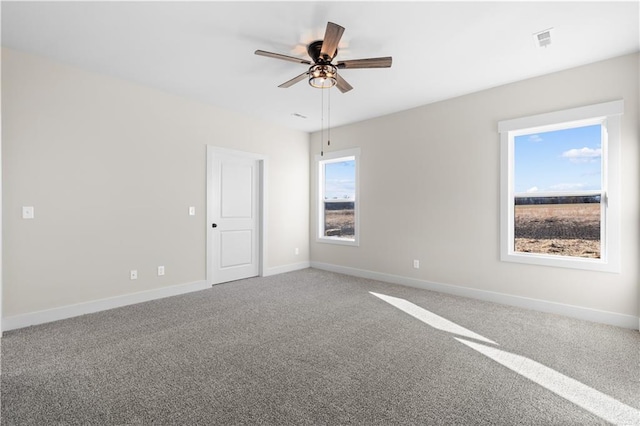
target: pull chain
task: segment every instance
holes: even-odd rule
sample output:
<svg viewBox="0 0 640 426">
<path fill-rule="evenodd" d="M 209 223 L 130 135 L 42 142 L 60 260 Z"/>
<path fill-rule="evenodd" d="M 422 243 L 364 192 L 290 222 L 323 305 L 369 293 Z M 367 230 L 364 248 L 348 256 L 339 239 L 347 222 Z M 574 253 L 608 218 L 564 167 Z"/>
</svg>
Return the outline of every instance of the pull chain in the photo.
<svg viewBox="0 0 640 426">
<path fill-rule="evenodd" d="M 328 91 L 328 137 L 327 146 L 330 146 L 331 132 L 331 122 L 330 124 L 331 116 L 331 92 L 332 88 L 329 88 Z"/>
<path fill-rule="evenodd" d="M 324 94 L 322 89 L 320 90 L 321 94 L 321 133 L 320 137 L 321 143 L 321 156 L 323 156 L 324 152 L 323 153 L 324 143 L 324 135 L 323 131 L 324 123 Z"/>
</svg>

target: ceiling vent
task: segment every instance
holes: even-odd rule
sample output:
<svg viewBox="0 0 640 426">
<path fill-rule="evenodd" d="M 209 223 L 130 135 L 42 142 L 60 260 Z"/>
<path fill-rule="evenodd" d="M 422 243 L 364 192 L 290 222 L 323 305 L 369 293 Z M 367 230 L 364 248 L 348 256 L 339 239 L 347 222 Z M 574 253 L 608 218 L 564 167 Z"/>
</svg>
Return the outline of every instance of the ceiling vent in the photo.
<svg viewBox="0 0 640 426">
<path fill-rule="evenodd" d="M 542 48 L 546 48 L 551 44 L 552 40 L 553 28 L 550 28 L 543 31 L 533 34 L 533 36 L 536 47 Z"/>
</svg>

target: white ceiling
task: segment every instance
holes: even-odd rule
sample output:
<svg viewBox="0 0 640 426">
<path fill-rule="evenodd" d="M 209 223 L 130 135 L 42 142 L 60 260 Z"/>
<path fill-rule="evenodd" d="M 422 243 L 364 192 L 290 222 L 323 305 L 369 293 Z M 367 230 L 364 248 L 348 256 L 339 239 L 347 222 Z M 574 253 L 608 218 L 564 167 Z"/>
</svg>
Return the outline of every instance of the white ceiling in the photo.
<svg viewBox="0 0 640 426">
<path fill-rule="evenodd" d="M 346 28 L 336 60 L 393 56 L 393 68 L 340 70 L 341 74 L 355 89 L 345 94 L 331 89 L 331 127 L 387 114 L 508 83 L 637 51 L 639 47 L 639 2 L 380 2 L 376 1 L 332 2 L 10 2 L 2 1 L 2 46 L 38 54 L 83 68 L 133 81 L 303 131 L 317 131 L 321 125 L 321 90 L 312 88 L 304 81 L 284 90 L 276 86 L 307 70 L 304 65 L 253 55 L 257 49 L 306 58 L 305 45 L 322 37 L 328 20 Z M 531 34 L 554 27 L 552 46 L 541 49 L 536 47 Z M 295 117 L 293 113 L 304 115 L 306 119 Z"/>
</svg>

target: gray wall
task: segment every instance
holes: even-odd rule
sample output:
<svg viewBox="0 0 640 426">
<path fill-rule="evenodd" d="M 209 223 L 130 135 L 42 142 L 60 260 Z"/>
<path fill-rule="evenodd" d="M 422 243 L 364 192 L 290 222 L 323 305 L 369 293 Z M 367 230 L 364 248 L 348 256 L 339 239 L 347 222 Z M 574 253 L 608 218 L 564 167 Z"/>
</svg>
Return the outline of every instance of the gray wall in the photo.
<svg viewBox="0 0 640 426">
<path fill-rule="evenodd" d="M 2 49 L 3 316 L 8 317 L 205 279 L 206 144 L 264 154 L 269 157 L 269 189 L 267 268 L 275 271 L 310 260 L 367 271 L 537 299 L 638 317 L 638 251 L 639 245 L 638 55 L 630 55 L 433 104 L 373 120 L 332 129 L 332 150 L 361 146 L 361 247 L 334 246 L 315 242 L 315 215 L 309 208 L 315 198 L 315 175 L 309 181 L 309 162 L 319 150 L 319 134 L 310 136 L 124 81 L 57 64 L 43 58 Z M 499 262 L 499 150 L 497 121 L 624 98 L 622 157 L 622 273 L 612 274 Z M 35 205 L 35 220 L 21 220 L 20 208 L 26 205 Z M 165 277 L 155 277 L 155 268 L 162 263 L 168 269 Z M 138 268 L 140 279 L 129 281 L 128 270 Z M 187 208 L 196 205 L 197 217 L 188 217 Z M 412 259 L 421 259 L 421 269 L 412 269 Z M 339 105 L 332 105 L 333 113 L 339 113 Z"/>
<path fill-rule="evenodd" d="M 268 225 L 267 270 L 308 262 L 308 175 L 309 135 L 236 115 L 230 112 L 113 78 L 54 63 L 42 58 L 3 48 L 2 55 L 3 267 L 4 318 L 148 290 L 205 280 L 206 274 L 205 242 L 206 236 L 206 144 L 268 155 Z M 35 206 L 35 220 L 21 220 L 21 206 Z M 129 281 L 129 269 L 138 269 L 139 280 Z M 166 266 L 166 275 L 159 278 L 155 272 L 158 265 Z M 196 206 L 196 217 L 188 216 L 188 206 Z M 293 255 L 297 246 L 301 254 Z"/>
<path fill-rule="evenodd" d="M 311 258 L 313 262 L 384 274 L 529 298 L 638 317 L 639 202 L 638 97 L 639 55 L 633 54 L 436 103 L 388 116 L 333 129 L 331 133 L 331 150 L 361 147 L 360 192 L 360 247 L 329 245 L 315 242 L 315 173 L 311 182 Z M 625 111 L 622 121 L 622 273 L 616 274 L 500 262 L 500 155 L 498 121 L 624 98 Z M 317 133 L 312 136 L 310 159 L 319 151 L 320 141 Z M 420 259 L 420 270 L 412 269 L 412 259 Z M 335 98 L 333 110 L 339 111 L 339 99 Z"/>
</svg>

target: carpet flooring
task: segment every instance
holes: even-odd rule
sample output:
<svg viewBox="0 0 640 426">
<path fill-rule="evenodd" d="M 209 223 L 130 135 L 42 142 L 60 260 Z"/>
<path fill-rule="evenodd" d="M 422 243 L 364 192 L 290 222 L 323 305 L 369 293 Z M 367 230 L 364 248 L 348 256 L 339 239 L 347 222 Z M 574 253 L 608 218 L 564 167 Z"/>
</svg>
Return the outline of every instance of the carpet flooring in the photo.
<svg viewBox="0 0 640 426">
<path fill-rule="evenodd" d="M 639 332 L 491 303 L 311 269 L 274 276 L 243 280 L 212 287 L 206 290 L 8 332 L 2 340 L 1 409 L 2 425 L 211 425 L 222 424 L 325 425 L 340 424 L 383 425 L 391 424 L 438 425 L 591 425 L 630 422 L 640 421 L 640 336 Z M 504 364 L 486 354 L 492 351 L 515 357 L 516 367 Z M 411 305 L 415 314 L 408 314 L 382 297 Z M 544 366 L 534 377 L 518 370 L 530 366 Z M 560 390 L 545 383 L 557 376 L 563 377 Z"/>
</svg>

